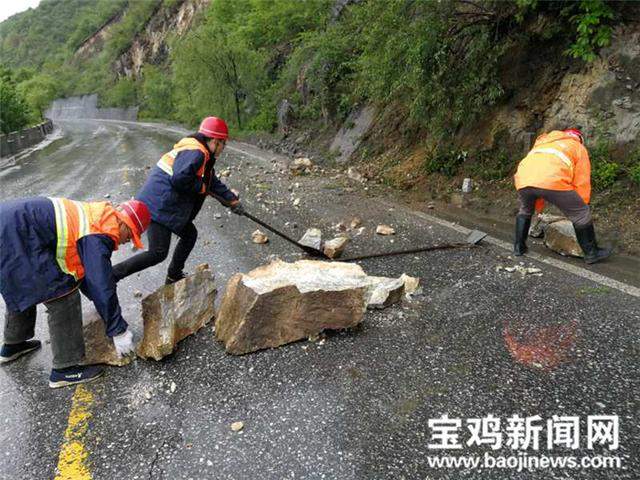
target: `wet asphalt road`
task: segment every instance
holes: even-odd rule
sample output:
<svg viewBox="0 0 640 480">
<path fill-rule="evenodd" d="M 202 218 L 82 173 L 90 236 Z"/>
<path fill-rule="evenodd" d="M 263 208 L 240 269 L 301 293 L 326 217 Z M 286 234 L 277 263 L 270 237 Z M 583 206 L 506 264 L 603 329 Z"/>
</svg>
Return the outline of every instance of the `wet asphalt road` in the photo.
<svg viewBox="0 0 640 480">
<path fill-rule="evenodd" d="M 395 276 L 405 273 L 422 278 L 424 295 L 384 311 L 369 312 L 357 330 L 330 334 L 324 343 L 301 342 L 241 357 L 228 356 L 214 339 L 210 326 L 184 341 L 175 354 L 161 362 L 137 361 L 129 367 L 109 369 L 105 378 L 86 387 L 94 396 L 88 428 L 82 440 L 93 479 L 459 479 L 580 479 L 585 478 L 634 479 L 640 477 L 639 368 L 640 299 L 541 263 L 525 260 L 526 265 L 543 269 L 540 276 L 497 271 L 497 267 L 517 265 L 505 250 L 490 245 L 477 249 L 404 256 L 361 262 L 368 274 Z M 333 224 L 360 215 L 367 229 L 350 244 L 349 255 L 462 239 L 461 234 L 358 191 L 361 187 L 334 175 L 289 177 L 276 162 L 283 159 L 241 144 L 232 144 L 216 169 L 235 166 L 226 184 L 239 190 L 248 209 L 299 237 L 307 226 L 318 226 L 327 237 Z M 64 196 L 80 200 L 101 199 L 108 193 L 115 202 L 131 197 L 144 180 L 146 169 L 181 136 L 176 132 L 153 133 L 148 127 L 114 122 L 83 121 L 63 123 L 64 137 L 42 150 L 1 166 L 1 198 L 34 195 Z M 621 469 L 437 469 L 428 466 L 428 456 L 458 455 L 518 455 L 518 451 L 463 444 L 469 437 L 464 420 L 490 414 L 502 418 L 538 415 L 545 421 L 555 415 L 579 416 L 584 436 L 588 415 L 618 415 L 620 423 L 619 449 L 609 452 L 604 446 L 589 450 L 582 436 L 578 450 L 548 449 L 543 435 L 539 451 L 526 450 L 527 455 L 619 456 Z M 46 382 L 50 367 L 49 344 L 36 354 L 0 368 L 0 479 L 54 478 L 74 392 L 73 388 L 50 391 Z M 187 268 L 206 261 L 214 268 L 220 293 L 230 275 L 264 264 L 272 254 L 292 261 L 300 256 L 272 234 L 269 245 L 253 245 L 249 238 L 255 226 L 208 199 L 197 221 L 200 237 Z M 163 280 L 167 262 L 120 283 L 119 294 L 126 320 L 140 334 L 139 303 L 133 291 L 152 292 Z M 462 450 L 435 451 L 426 446 L 434 441 L 427 421 L 443 416 L 462 419 Z M 394 238 L 373 235 L 376 224 L 387 223 L 398 229 Z M 37 337 L 47 342 L 48 336 L 43 309 L 39 309 Z M 246 425 L 241 433 L 232 433 L 230 424 L 240 419 Z M 127 247 L 113 254 L 115 262 L 131 254 Z M 298 208 L 292 207 L 293 198 L 302 198 Z M 258 191 L 266 201 L 256 201 Z"/>
</svg>

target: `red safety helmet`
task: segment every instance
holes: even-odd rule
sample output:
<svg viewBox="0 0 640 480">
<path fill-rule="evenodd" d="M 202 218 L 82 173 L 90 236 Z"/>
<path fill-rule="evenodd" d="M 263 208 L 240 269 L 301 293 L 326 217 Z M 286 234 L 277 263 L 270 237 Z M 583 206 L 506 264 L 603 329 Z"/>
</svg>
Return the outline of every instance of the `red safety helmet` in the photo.
<svg viewBox="0 0 640 480">
<path fill-rule="evenodd" d="M 131 231 L 133 237 L 132 241 L 137 248 L 142 249 L 143 245 L 140 236 L 149 227 L 151 220 L 151 216 L 148 208 L 145 203 L 137 200 L 131 200 L 121 203 L 120 206 L 122 215 L 121 218 L 127 225 Z"/>
<path fill-rule="evenodd" d="M 564 130 L 564 132 L 570 135 L 578 138 L 583 145 L 584 143 L 584 135 L 581 130 L 577 129 L 566 129 L 568 130 Z"/>
<path fill-rule="evenodd" d="M 228 138 L 228 128 L 226 122 L 220 118 L 211 116 L 203 119 L 200 125 L 198 132 L 201 133 L 210 138 L 220 139 L 226 141 Z"/>
</svg>

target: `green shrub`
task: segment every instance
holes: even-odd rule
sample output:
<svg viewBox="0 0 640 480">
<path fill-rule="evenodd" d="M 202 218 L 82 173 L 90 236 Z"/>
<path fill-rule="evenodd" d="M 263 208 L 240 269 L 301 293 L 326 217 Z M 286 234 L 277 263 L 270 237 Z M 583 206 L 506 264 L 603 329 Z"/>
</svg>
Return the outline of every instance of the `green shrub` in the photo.
<svg viewBox="0 0 640 480">
<path fill-rule="evenodd" d="M 614 9 L 621 11 L 630 7 L 623 2 L 612 2 L 604 0 L 570 0 L 558 1 L 516 0 L 519 10 L 516 16 L 517 21 L 522 21 L 528 12 L 537 15 L 544 11 L 548 12 L 550 16 L 556 17 L 561 24 L 570 24 L 573 28 L 573 32 L 570 38 L 571 43 L 564 54 L 590 62 L 597 58 L 597 51 L 601 48 L 609 45 L 611 40 L 613 30 L 612 26 L 616 17 Z M 566 31 L 566 27 L 561 30 Z"/>
<path fill-rule="evenodd" d="M 0 65 L 0 129 L 2 133 L 8 133 L 21 129 L 29 123 L 30 110 L 23 96 L 17 89 L 10 70 L 6 69 Z"/>
<path fill-rule="evenodd" d="M 161 118 L 169 119 L 173 112 L 173 107 L 172 88 L 171 77 L 157 67 L 148 65 L 143 68 L 143 81 L 141 91 L 141 117 L 154 118 L 156 119 Z"/>
<path fill-rule="evenodd" d="M 636 186 L 640 187 L 640 146 L 631 154 L 629 161 L 629 167 L 627 172 L 629 177 Z"/>
<path fill-rule="evenodd" d="M 515 169 L 515 165 L 513 161 L 506 151 L 497 149 L 493 150 L 483 151 L 474 156 L 475 158 L 470 168 L 470 175 L 479 177 L 481 179 L 486 181 L 502 179 L 506 177 Z"/>
<path fill-rule="evenodd" d="M 612 161 L 610 157 L 611 145 L 609 141 L 601 137 L 596 139 L 594 147 L 590 149 L 591 172 L 591 182 L 594 190 L 599 191 L 609 188 L 615 183 L 620 173 L 621 169 L 620 165 Z"/>
<path fill-rule="evenodd" d="M 137 91 L 138 85 L 133 79 L 125 78 L 121 78 L 110 88 L 105 91 L 101 99 L 102 101 L 102 105 L 108 107 L 127 107 L 137 105 L 138 102 L 137 97 Z"/>
<path fill-rule="evenodd" d="M 636 185 L 640 187 L 640 162 L 637 162 L 636 164 L 632 166 L 629 170 L 629 175 L 632 180 Z"/>
<path fill-rule="evenodd" d="M 39 74 L 19 84 L 18 88 L 30 108 L 31 114 L 31 121 L 36 124 L 43 119 L 44 112 L 53 100 L 58 96 L 59 90 L 56 79 L 46 74 Z"/>
<path fill-rule="evenodd" d="M 584 0 L 577 2 L 579 11 L 569 19 L 575 28 L 577 33 L 575 41 L 568 49 L 567 53 L 575 58 L 580 58 L 586 61 L 594 61 L 597 57 L 597 51 L 601 48 L 610 44 L 613 29 L 609 23 L 614 17 L 614 13 L 610 5 L 605 0 Z"/>
<path fill-rule="evenodd" d="M 609 188 L 614 185 L 619 175 L 621 169 L 619 164 L 609 161 L 600 161 L 592 165 L 592 171 L 591 175 L 593 188 L 596 190 L 603 190 Z"/>
<path fill-rule="evenodd" d="M 424 166 L 427 173 L 440 173 L 448 177 L 452 177 L 458 172 L 459 168 L 467 159 L 468 155 L 467 151 L 456 150 L 451 148 L 437 150 L 426 158 Z"/>
</svg>

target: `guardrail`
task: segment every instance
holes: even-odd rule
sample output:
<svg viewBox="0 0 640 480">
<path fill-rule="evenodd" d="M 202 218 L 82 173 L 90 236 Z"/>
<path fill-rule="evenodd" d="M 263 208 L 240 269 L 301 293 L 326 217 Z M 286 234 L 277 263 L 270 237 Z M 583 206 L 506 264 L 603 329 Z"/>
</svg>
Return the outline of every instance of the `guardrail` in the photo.
<svg viewBox="0 0 640 480">
<path fill-rule="evenodd" d="M 5 157 L 13 155 L 26 148 L 30 147 L 39 143 L 45 139 L 46 135 L 52 133 L 53 129 L 53 123 L 49 118 L 46 121 L 32 127 L 23 130 L 0 135 L 0 157 Z"/>
</svg>

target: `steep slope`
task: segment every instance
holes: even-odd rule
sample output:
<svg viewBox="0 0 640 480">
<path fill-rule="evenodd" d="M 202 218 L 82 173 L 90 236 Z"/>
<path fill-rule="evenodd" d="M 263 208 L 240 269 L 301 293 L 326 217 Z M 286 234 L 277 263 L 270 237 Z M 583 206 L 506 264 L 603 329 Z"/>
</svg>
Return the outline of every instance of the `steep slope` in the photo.
<svg viewBox="0 0 640 480">
<path fill-rule="evenodd" d="M 136 35 L 131 44 L 114 62 L 113 69 L 118 76 L 139 77 L 144 63 L 156 65 L 165 63 L 168 59 L 169 49 L 169 39 L 171 35 L 181 36 L 190 29 L 197 15 L 205 10 L 212 0 L 182 0 L 158 9 L 140 32 Z"/>
<path fill-rule="evenodd" d="M 40 68 L 45 62 L 60 62 L 68 58 L 71 52 L 87 37 L 126 6 L 126 0 L 42 0 L 38 7 L 15 15 L 0 23 L 0 58 L 5 65 L 13 68 L 24 67 Z"/>
</svg>

